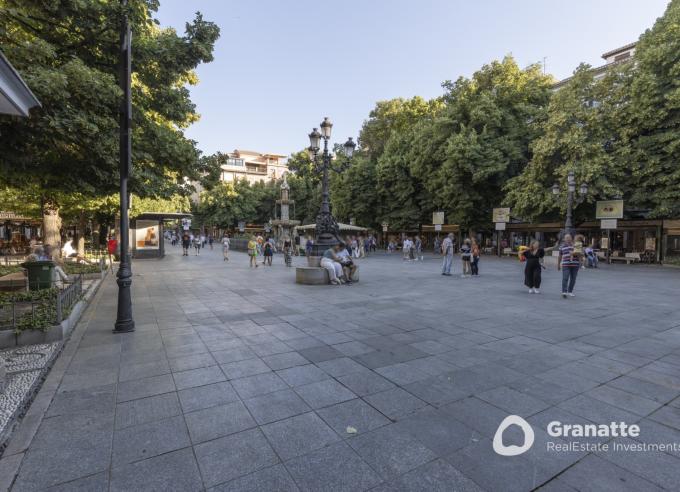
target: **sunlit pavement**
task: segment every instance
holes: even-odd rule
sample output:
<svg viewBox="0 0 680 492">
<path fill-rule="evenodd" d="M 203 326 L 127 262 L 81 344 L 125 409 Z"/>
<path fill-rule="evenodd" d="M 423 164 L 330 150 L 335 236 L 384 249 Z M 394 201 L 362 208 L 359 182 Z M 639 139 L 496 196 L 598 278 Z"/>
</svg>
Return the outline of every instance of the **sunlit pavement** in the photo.
<svg viewBox="0 0 680 492">
<path fill-rule="evenodd" d="M 453 277 L 440 276 L 440 259 L 429 255 L 424 262 L 403 262 L 400 256 L 380 253 L 360 261 L 361 283 L 349 286 L 298 286 L 279 254 L 273 265 L 250 269 L 246 255 L 232 251 L 230 262 L 223 262 L 220 248 L 187 257 L 169 245 L 166 259 L 133 262 L 134 334 L 113 334 L 117 289 L 110 276 L 66 348 L 0 462 L 0 477 L 19 471 L 12 490 L 37 490 L 60 484 L 59 490 L 352 490 L 583 490 L 676 490 L 680 481 L 680 449 L 633 451 L 631 444 L 680 442 L 680 269 L 618 265 L 580 271 L 574 298 L 561 299 L 559 271 L 546 270 L 541 294 L 527 294 L 520 262 L 483 257 L 478 278 L 460 278 L 460 261 L 455 261 Z M 534 444 L 523 454 L 510 457 L 496 453 L 491 443 L 501 422 L 510 414 L 525 418 L 534 433 Z M 555 437 L 546 431 L 553 420 L 568 425 L 624 423 L 641 427 L 638 437 Z M 525 443 L 519 426 L 510 426 L 500 441 L 505 446 Z"/>
</svg>

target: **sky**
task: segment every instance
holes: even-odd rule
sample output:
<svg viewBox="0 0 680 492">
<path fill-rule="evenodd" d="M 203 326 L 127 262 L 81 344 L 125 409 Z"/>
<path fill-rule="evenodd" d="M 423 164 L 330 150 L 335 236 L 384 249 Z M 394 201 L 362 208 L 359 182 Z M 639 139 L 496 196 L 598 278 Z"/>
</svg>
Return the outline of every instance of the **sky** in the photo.
<svg viewBox="0 0 680 492">
<path fill-rule="evenodd" d="M 511 54 L 521 66 L 545 62 L 546 71 L 559 79 L 569 76 L 580 62 L 602 65 L 601 54 L 636 40 L 665 11 L 666 0 L 246 0 L 163 0 L 156 16 L 163 27 L 174 27 L 181 35 L 197 11 L 220 27 L 222 33 L 214 49 L 214 61 L 196 68 L 200 83 L 189 90 L 202 118 L 185 132 L 205 154 L 243 149 L 287 155 L 309 146 L 307 134 L 327 116 L 334 122 L 332 142 L 344 142 L 348 136 L 357 137 L 362 124 L 377 101 L 400 97 L 436 97 L 442 94 L 441 82 L 470 75 L 484 64 Z"/>
</svg>

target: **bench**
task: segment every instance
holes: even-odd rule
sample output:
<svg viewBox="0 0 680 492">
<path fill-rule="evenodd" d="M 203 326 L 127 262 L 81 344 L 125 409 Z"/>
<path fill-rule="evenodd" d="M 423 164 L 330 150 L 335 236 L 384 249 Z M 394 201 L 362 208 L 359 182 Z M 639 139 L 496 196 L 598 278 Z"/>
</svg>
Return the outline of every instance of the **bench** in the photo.
<svg viewBox="0 0 680 492">
<path fill-rule="evenodd" d="M 621 261 L 619 262 L 624 262 L 627 264 L 638 262 L 641 260 L 640 253 L 626 253 L 624 257 L 618 256 L 612 256 L 610 257 L 610 261 L 614 262 Z"/>
<path fill-rule="evenodd" d="M 308 266 L 296 267 L 296 283 L 306 285 L 325 285 L 330 284 L 330 278 L 327 270 L 320 266 L 321 257 L 315 256 L 307 257 L 308 262 Z M 354 275 L 353 282 L 359 282 L 359 269 L 357 268 Z"/>
</svg>

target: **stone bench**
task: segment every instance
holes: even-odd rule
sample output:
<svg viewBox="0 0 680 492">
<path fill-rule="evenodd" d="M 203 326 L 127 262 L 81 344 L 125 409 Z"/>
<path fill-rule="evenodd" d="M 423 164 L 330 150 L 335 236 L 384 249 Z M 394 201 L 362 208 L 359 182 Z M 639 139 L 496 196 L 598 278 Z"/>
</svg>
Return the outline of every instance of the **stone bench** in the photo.
<svg viewBox="0 0 680 492">
<path fill-rule="evenodd" d="M 296 283 L 307 285 L 325 285 L 330 284 L 330 278 L 327 270 L 320 266 L 321 257 L 315 256 L 307 257 L 308 267 L 296 267 Z M 353 281 L 358 282 L 359 280 L 359 270 L 358 267 L 354 275 Z"/>
</svg>

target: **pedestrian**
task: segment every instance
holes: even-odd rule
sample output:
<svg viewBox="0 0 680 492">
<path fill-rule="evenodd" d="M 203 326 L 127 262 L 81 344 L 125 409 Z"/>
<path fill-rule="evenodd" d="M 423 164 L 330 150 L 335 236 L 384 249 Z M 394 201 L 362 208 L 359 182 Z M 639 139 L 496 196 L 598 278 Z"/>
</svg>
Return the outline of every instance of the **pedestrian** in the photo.
<svg viewBox="0 0 680 492">
<path fill-rule="evenodd" d="M 404 261 L 409 260 L 407 261 L 411 261 L 413 257 L 413 253 L 412 249 L 413 247 L 413 243 L 410 237 L 406 237 L 403 241 L 402 246 L 402 256 Z"/>
<path fill-rule="evenodd" d="M 462 262 L 463 272 L 461 277 L 465 278 L 471 275 L 471 259 L 472 254 L 471 249 L 471 242 L 469 238 L 466 238 L 460 248 L 460 253 Z"/>
<path fill-rule="evenodd" d="M 436 237 L 435 238 L 433 244 L 433 250 L 434 254 L 440 254 L 441 250 L 441 244 L 438 236 Z"/>
<path fill-rule="evenodd" d="M 443 258 L 442 275 L 451 276 L 451 272 L 453 256 L 453 234 L 449 233 L 443 241 L 442 240 L 441 251 Z"/>
<path fill-rule="evenodd" d="M 336 285 L 344 284 L 344 282 L 341 278 L 343 274 L 342 268 L 338 254 L 341 249 L 347 246 L 343 243 L 338 243 L 324 252 L 319 265 L 327 270 L 331 284 Z"/>
<path fill-rule="evenodd" d="M 258 267 L 257 260 L 258 253 L 257 240 L 252 235 L 247 244 L 248 253 L 249 259 L 249 266 L 257 268 Z"/>
<path fill-rule="evenodd" d="M 201 247 L 203 247 L 204 248 L 206 244 L 206 237 L 204 233 L 203 232 L 200 236 Z"/>
<path fill-rule="evenodd" d="M 200 237 L 198 235 L 194 237 L 194 240 L 193 245 L 195 250 L 195 254 L 196 256 L 200 255 L 200 250 L 202 245 L 202 241 Z"/>
<path fill-rule="evenodd" d="M 359 254 L 359 258 L 364 258 L 366 255 L 365 238 L 364 240 L 363 236 L 359 236 L 358 241 Z"/>
<path fill-rule="evenodd" d="M 273 248 L 273 247 L 270 241 L 266 241 L 263 246 L 263 258 L 264 256 L 263 265 L 267 263 L 270 267 L 272 266 Z"/>
<path fill-rule="evenodd" d="M 187 233 L 184 233 L 182 237 L 182 241 L 183 255 L 181 256 L 188 256 L 188 253 L 191 242 L 190 237 Z"/>
<path fill-rule="evenodd" d="M 222 241 L 223 257 L 223 261 L 228 261 L 229 259 L 230 239 L 227 233 L 225 231 Z"/>
<path fill-rule="evenodd" d="M 571 234 L 565 234 L 562 244 L 559 249 L 558 266 L 558 270 L 562 269 L 562 297 L 576 297 L 573 292 L 578 272 L 581 266 L 581 260 L 574 254 L 574 246 Z"/>
<path fill-rule="evenodd" d="M 423 261 L 424 260 L 423 251 L 423 243 L 421 237 L 417 235 L 416 234 L 414 242 L 415 258 L 417 260 Z"/>
<path fill-rule="evenodd" d="M 544 267 L 544 249 L 540 247 L 539 241 L 535 240 L 531 242 L 529 249 L 525 250 L 523 253 L 526 263 L 525 268 L 525 284 L 529 289 L 529 293 L 540 294 L 541 276 L 542 270 Z"/>
<path fill-rule="evenodd" d="M 479 245 L 475 239 L 472 239 L 471 251 L 472 257 L 472 262 L 471 267 L 473 276 L 479 276 L 479 263 L 481 255 L 481 251 Z"/>
<path fill-rule="evenodd" d="M 109 259 L 110 269 L 113 273 L 113 257 L 117 252 L 118 247 L 118 243 L 114 236 L 110 235 L 108 240 L 107 243 L 107 247 Z"/>
<path fill-rule="evenodd" d="M 313 240 L 308 236 L 307 237 L 305 245 L 305 252 L 307 257 L 311 256 L 314 244 Z"/>
<path fill-rule="evenodd" d="M 213 245 L 214 239 L 212 235 L 209 235 L 208 237 L 208 241 L 210 249 L 211 250 L 213 250 Z"/>
<path fill-rule="evenodd" d="M 291 267 L 292 265 L 293 245 L 290 239 L 291 238 L 285 238 L 283 244 L 284 259 L 286 267 Z"/>
</svg>

